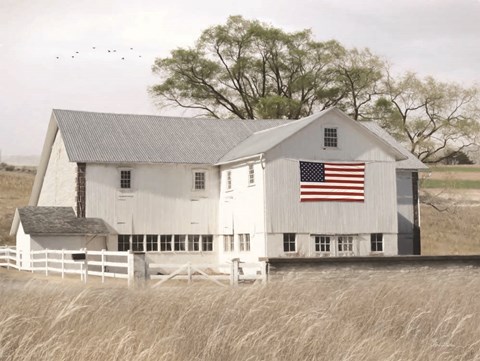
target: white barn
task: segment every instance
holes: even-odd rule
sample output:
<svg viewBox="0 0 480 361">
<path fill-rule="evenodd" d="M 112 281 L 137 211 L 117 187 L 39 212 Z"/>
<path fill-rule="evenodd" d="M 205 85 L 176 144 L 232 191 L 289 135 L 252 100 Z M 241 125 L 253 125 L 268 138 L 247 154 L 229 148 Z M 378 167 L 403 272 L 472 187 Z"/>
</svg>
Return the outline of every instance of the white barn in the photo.
<svg viewBox="0 0 480 361">
<path fill-rule="evenodd" d="M 333 108 L 296 121 L 274 120 L 227 120 L 98 113 L 64 110 L 53 110 L 29 205 L 33 207 L 71 207 L 79 218 L 102 220 L 109 231 L 102 242 L 87 247 L 146 252 L 147 259 L 169 263 L 185 262 L 220 263 L 237 257 L 246 262 L 257 261 L 259 257 L 303 257 L 420 254 L 420 238 L 418 196 L 418 171 L 426 167 L 375 123 L 354 121 L 338 109 Z M 360 166 L 359 185 L 350 191 L 335 183 L 328 192 L 309 192 L 308 184 L 300 170 L 300 161 L 312 167 L 339 167 Z M 27 249 L 20 209 L 14 219 L 11 233 L 17 235 L 17 247 Z M 58 241 L 58 249 L 65 247 L 60 239 L 44 241 L 50 248 Z"/>
</svg>

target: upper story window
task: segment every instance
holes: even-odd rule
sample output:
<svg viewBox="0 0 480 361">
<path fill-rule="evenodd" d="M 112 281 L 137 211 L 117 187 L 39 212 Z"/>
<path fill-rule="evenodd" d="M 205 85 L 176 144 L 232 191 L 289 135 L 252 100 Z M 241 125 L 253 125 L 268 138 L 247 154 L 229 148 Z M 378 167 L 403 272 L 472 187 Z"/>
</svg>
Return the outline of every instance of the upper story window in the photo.
<svg viewBox="0 0 480 361">
<path fill-rule="evenodd" d="M 206 188 L 206 172 L 204 171 L 194 171 L 193 188 L 195 190 L 205 190 Z"/>
<path fill-rule="evenodd" d="M 131 170 L 120 170 L 120 188 L 123 189 L 130 189 L 131 187 Z"/>
<path fill-rule="evenodd" d="M 283 236 L 283 244 L 284 252 L 296 252 L 296 234 L 294 233 L 284 233 Z"/>
<path fill-rule="evenodd" d="M 248 185 L 254 185 L 255 183 L 255 179 L 254 166 L 253 164 L 249 164 L 248 167 Z"/>
<path fill-rule="evenodd" d="M 335 148 L 338 146 L 338 139 L 337 128 L 324 128 L 324 147 L 328 147 Z"/>
<path fill-rule="evenodd" d="M 226 188 L 227 190 L 231 190 L 232 188 L 232 174 L 230 169 L 228 172 L 227 170 L 226 177 Z"/>
</svg>

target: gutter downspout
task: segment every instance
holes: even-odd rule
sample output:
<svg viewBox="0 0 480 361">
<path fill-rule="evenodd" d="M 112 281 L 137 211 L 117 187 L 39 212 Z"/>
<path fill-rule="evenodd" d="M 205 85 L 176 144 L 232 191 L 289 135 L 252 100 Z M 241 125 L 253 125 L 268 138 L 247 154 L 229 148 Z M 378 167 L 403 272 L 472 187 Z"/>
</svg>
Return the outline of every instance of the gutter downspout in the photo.
<svg viewBox="0 0 480 361">
<path fill-rule="evenodd" d="M 266 170 L 265 172 L 266 165 L 264 155 L 264 153 L 260 153 L 260 164 L 262 168 L 263 172 L 263 194 L 264 226 L 265 248 L 265 253 L 264 257 L 268 257 L 268 241 L 267 220 L 267 211 L 266 182 Z"/>
</svg>

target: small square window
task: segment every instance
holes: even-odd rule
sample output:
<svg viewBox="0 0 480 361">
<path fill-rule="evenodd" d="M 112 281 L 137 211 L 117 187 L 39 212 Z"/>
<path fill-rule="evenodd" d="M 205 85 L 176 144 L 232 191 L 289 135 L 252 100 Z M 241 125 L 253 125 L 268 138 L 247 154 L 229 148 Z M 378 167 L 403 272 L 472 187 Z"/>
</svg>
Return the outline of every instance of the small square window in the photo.
<svg viewBox="0 0 480 361">
<path fill-rule="evenodd" d="M 202 251 L 206 252 L 207 251 L 213 251 L 213 235 L 202 235 Z"/>
<path fill-rule="evenodd" d="M 200 235 L 188 235 L 188 251 L 200 251 Z"/>
<path fill-rule="evenodd" d="M 250 251 L 250 234 L 239 234 L 240 251 Z"/>
<path fill-rule="evenodd" d="M 144 250 L 144 245 L 143 243 L 144 239 L 144 235 L 132 235 L 132 251 L 141 252 L 145 251 Z"/>
<path fill-rule="evenodd" d="M 205 190 L 206 188 L 206 173 L 203 171 L 197 171 L 195 172 L 194 173 L 194 190 Z"/>
<path fill-rule="evenodd" d="M 321 253 L 330 253 L 331 241 L 331 237 L 329 236 L 315 236 L 315 251 Z"/>
<path fill-rule="evenodd" d="M 161 235 L 160 238 L 160 251 L 172 251 L 172 235 Z"/>
<path fill-rule="evenodd" d="M 121 170 L 120 173 L 120 188 L 123 189 L 130 189 L 131 187 L 131 170 Z"/>
<path fill-rule="evenodd" d="M 156 235 L 146 235 L 146 251 L 158 251 L 158 236 Z"/>
<path fill-rule="evenodd" d="M 118 235 L 118 251 L 128 251 L 130 248 L 130 235 Z"/>
<path fill-rule="evenodd" d="M 283 236 L 283 244 L 284 252 L 295 252 L 296 250 L 296 234 L 294 233 L 284 233 Z"/>
<path fill-rule="evenodd" d="M 184 235 L 175 235 L 174 238 L 174 251 L 185 251 L 186 249 L 186 236 Z"/>
<path fill-rule="evenodd" d="M 231 190 L 232 188 L 232 174 L 230 170 L 228 172 L 227 170 L 226 177 L 226 188 L 227 190 Z"/>
<path fill-rule="evenodd" d="M 335 148 L 338 146 L 337 137 L 337 128 L 325 128 L 324 131 L 324 147 L 330 147 Z"/>
<path fill-rule="evenodd" d="M 223 236 L 224 242 L 224 251 L 226 252 L 230 252 L 234 251 L 234 236 L 232 235 L 225 235 Z"/>
<path fill-rule="evenodd" d="M 254 166 L 253 164 L 249 164 L 248 169 L 248 185 L 254 185 L 255 183 L 255 179 Z"/>
<path fill-rule="evenodd" d="M 375 234 L 371 234 L 371 252 L 383 252 L 383 234 L 381 233 L 373 233 Z"/>
<path fill-rule="evenodd" d="M 339 255 L 354 255 L 353 247 L 354 241 L 354 237 L 352 236 L 339 236 L 338 239 L 338 249 Z"/>
</svg>

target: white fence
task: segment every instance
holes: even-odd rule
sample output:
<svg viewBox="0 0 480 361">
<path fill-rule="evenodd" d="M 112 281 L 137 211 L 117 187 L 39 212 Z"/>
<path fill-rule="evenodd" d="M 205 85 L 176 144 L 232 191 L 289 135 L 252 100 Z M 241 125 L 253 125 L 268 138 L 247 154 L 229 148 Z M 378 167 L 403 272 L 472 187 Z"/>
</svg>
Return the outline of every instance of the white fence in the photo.
<svg viewBox="0 0 480 361">
<path fill-rule="evenodd" d="M 12 247 L 0 247 L 0 267 L 12 268 L 22 271 L 41 272 L 48 276 L 53 273 L 60 274 L 63 279 L 67 274 L 79 275 L 82 281 L 86 283 L 89 276 L 101 277 L 102 284 L 108 278 L 127 279 L 130 286 L 138 281 L 147 279 L 160 280 L 152 286 L 156 287 L 173 278 L 186 280 L 190 283 L 199 278 L 207 279 L 221 286 L 225 286 L 229 283 L 237 286 L 240 282 L 261 280 L 267 282 L 266 263 L 244 263 L 234 258 L 230 264 L 194 264 L 188 263 L 183 265 L 175 264 L 166 264 L 146 263 L 144 257 L 139 267 L 135 260 L 137 255 L 130 251 L 126 252 L 106 251 L 95 251 L 83 249 L 79 250 L 52 250 L 48 249 L 24 253 Z"/>
</svg>

